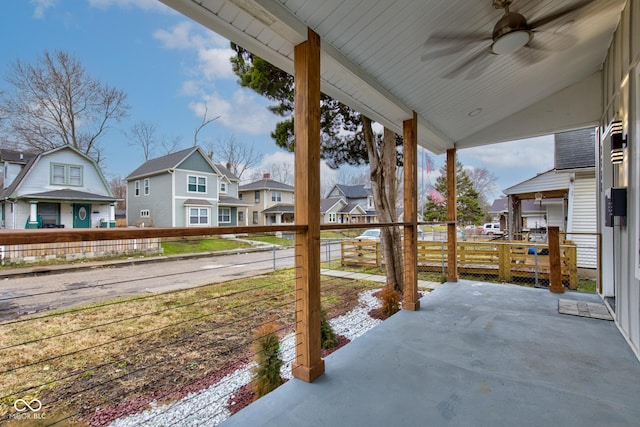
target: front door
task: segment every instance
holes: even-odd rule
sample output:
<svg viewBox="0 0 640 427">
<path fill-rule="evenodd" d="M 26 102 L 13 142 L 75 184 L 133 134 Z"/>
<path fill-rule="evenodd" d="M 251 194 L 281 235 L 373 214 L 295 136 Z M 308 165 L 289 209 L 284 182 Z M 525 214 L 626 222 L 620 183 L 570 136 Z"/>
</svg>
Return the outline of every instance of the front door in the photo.
<svg viewBox="0 0 640 427">
<path fill-rule="evenodd" d="M 91 228 L 91 204 L 73 204 L 73 228 Z"/>
</svg>

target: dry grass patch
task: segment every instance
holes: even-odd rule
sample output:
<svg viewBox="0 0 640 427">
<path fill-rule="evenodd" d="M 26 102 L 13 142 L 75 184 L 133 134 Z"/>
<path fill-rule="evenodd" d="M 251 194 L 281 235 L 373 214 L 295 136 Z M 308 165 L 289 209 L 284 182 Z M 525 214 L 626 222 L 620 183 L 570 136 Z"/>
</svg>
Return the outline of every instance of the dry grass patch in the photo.
<svg viewBox="0 0 640 427">
<path fill-rule="evenodd" d="M 221 369 L 247 352 L 253 330 L 269 319 L 277 319 L 280 324 L 292 325 L 294 321 L 294 272 L 291 268 L 251 278 L 168 293 L 137 296 L 53 312 L 42 316 L 0 323 L 0 357 L 3 362 L 0 368 L 0 416 L 6 419 L 15 400 L 26 396 L 39 398 L 50 415 L 66 413 L 74 417 L 87 415 L 96 409 L 111 406 L 139 396 L 153 396 L 156 400 L 171 399 L 174 389 L 194 382 Z M 331 278 L 323 291 L 323 306 L 329 309 L 330 316 L 343 312 L 356 303 L 358 292 L 378 286 L 374 283 Z"/>
</svg>

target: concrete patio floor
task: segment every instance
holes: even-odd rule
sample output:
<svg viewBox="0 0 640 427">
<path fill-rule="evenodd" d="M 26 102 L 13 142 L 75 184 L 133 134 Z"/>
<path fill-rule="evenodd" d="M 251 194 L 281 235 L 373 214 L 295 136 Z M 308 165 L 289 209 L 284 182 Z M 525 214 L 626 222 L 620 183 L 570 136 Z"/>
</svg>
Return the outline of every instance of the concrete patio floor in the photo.
<svg viewBox="0 0 640 427">
<path fill-rule="evenodd" d="M 596 295 L 578 293 L 552 294 L 548 290 L 466 281 L 444 284 L 421 299 L 421 310 L 414 312 L 402 311 L 325 359 L 326 373 L 310 385 L 295 378 L 225 421 L 222 426 L 492 426 L 635 426 L 640 424 L 640 363 L 612 321 L 558 314 L 558 299 L 574 299 L 589 302 L 602 302 Z"/>
</svg>

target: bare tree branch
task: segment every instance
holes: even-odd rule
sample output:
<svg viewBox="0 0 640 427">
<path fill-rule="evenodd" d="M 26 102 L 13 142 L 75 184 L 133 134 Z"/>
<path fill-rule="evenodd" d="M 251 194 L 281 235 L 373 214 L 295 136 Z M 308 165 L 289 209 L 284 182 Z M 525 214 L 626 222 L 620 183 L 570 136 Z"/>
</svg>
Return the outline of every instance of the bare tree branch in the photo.
<svg viewBox="0 0 640 427">
<path fill-rule="evenodd" d="M 130 138 L 129 145 L 138 146 L 143 150 L 145 161 L 149 160 L 156 149 L 157 141 L 155 136 L 156 128 L 154 124 L 143 121 L 139 121 L 132 126 L 130 132 Z"/>
<path fill-rule="evenodd" d="M 113 122 L 118 122 L 127 115 L 129 109 L 124 92 L 104 84 L 90 77 L 78 59 L 62 51 L 57 51 L 52 54 L 47 51 L 32 65 L 18 60 L 11 65 L 6 79 L 13 89 L 10 93 L 3 93 L 1 99 L 1 108 L 7 122 L 7 137 L 18 145 L 34 150 L 42 151 L 69 144 L 99 161 L 100 155 L 99 139 L 107 132 Z"/>
<path fill-rule="evenodd" d="M 207 119 L 208 108 L 205 104 L 205 112 L 203 116 L 202 122 L 198 128 L 196 128 L 194 135 L 194 146 L 198 145 L 198 135 L 201 130 L 207 125 L 212 122 L 220 118 L 220 115 L 210 119 Z"/>
<path fill-rule="evenodd" d="M 262 155 L 256 152 L 254 146 L 238 140 L 233 134 L 226 140 L 219 140 L 216 146 L 216 153 L 211 153 L 211 157 L 225 166 L 231 172 L 240 179 L 246 170 L 258 165 L 262 159 Z"/>
</svg>

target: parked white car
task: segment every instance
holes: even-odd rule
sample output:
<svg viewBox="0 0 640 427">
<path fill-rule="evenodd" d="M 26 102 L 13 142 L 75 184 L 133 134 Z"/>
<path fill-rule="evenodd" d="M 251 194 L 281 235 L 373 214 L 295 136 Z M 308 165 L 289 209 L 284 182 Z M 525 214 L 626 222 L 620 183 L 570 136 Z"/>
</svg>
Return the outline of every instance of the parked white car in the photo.
<svg viewBox="0 0 640 427">
<path fill-rule="evenodd" d="M 356 239 L 361 240 L 375 240 L 379 241 L 380 239 L 380 229 L 366 229 L 362 234 L 357 237 L 356 238 Z"/>
<path fill-rule="evenodd" d="M 482 234 L 485 235 L 494 235 L 503 234 L 503 231 L 501 230 L 500 223 L 487 223 L 483 225 Z"/>
</svg>

